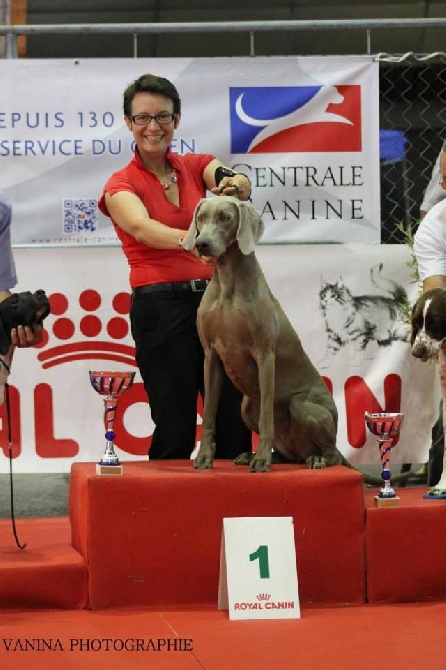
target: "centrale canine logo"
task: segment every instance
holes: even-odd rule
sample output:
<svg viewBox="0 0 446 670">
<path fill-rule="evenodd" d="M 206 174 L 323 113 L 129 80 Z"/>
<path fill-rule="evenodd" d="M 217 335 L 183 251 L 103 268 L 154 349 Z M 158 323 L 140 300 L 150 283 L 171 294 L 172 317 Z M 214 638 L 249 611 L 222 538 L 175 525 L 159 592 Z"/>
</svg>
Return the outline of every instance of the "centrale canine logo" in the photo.
<svg viewBox="0 0 446 670">
<path fill-rule="evenodd" d="M 231 87 L 229 91 L 230 103 L 231 147 L 232 154 L 251 153 L 322 152 L 354 152 L 361 151 L 361 87 L 357 85 L 341 85 L 331 86 L 313 85 L 309 86 L 247 87 Z"/>
<path fill-rule="evenodd" d="M 51 313 L 44 323 L 43 341 L 35 347 L 40 350 L 37 357 L 44 369 L 83 359 L 100 359 L 114 361 L 136 367 L 134 347 L 121 342 L 129 335 L 129 325 L 128 316 L 130 308 L 130 294 L 125 292 L 114 295 L 110 305 L 104 305 L 100 293 L 92 288 L 80 292 L 75 304 L 71 304 L 66 295 L 62 293 L 54 293 L 50 295 Z M 111 312 L 111 316 L 105 320 L 104 315 Z"/>
</svg>

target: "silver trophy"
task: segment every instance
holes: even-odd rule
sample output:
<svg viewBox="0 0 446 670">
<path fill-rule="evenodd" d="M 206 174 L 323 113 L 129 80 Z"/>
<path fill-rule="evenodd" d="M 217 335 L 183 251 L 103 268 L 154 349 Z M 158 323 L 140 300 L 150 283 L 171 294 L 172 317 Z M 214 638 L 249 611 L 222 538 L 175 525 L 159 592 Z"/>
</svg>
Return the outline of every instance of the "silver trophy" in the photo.
<svg viewBox="0 0 446 670">
<path fill-rule="evenodd" d="M 393 440 L 395 436 L 399 434 L 403 422 L 404 416 L 402 413 L 371 413 L 365 412 L 365 420 L 367 427 L 371 433 L 378 437 L 378 442 L 382 468 L 381 477 L 383 481 L 383 485 L 378 496 L 375 496 L 375 504 L 379 507 L 395 507 L 399 505 L 400 500 L 390 483 L 391 473 L 389 468 L 390 452 L 393 446 Z"/>
<path fill-rule="evenodd" d="M 97 474 L 119 475 L 122 474 L 122 467 L 114 450 L 114 442 L 115 434 L 113 429 L 114 425 L 115 414 L 119 397 L 132 386 L 136 372 L 100 371 L 89 371 L 91 385 L 95 391 L 104 397 L 104 421 L 106 428 L 105 436 L 106 440 L 106 448 L 102 457 L 96 467 Z"/>
</svg>

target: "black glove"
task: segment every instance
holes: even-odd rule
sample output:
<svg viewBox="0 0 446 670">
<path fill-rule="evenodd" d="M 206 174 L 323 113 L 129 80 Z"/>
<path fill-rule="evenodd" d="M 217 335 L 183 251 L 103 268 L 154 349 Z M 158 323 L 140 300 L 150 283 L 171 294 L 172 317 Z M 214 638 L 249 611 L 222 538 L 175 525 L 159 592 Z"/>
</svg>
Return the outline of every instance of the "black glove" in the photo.
<svg viewBox="0 0 446 670">
<path fill-rule="evenodd" d="M 20 326 L 27 326 L 32 327 L 37 324 L 42 324 L 43 319 L 47 317 L 50 312 L 50 304 L 48 298 L 43 290 L 39 290 L 33 293 L 27 292 L 14 293 L 0 303 L 0 354 L 5 355 L 11 346 L 11 330 Z"/>
</svg>

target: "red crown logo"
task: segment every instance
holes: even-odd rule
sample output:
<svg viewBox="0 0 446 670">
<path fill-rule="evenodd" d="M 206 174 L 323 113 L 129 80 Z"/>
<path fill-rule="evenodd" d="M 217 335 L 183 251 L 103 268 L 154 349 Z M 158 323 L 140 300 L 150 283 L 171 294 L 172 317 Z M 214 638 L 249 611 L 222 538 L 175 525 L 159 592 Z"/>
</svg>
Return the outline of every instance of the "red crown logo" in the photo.
<svg viewBox="0 0 446 670">
<path fill-rule="evenodd" d="M 266 602 L 270 600 L 271 596 L 270 594 L 264 593 L 258 593 L 256 597 L 259 602 Z"/>
<path fill-rule="evenodd" d="M 41 350 L 37 357 L 44 369 L 82 359 L 98 359 L 111 360 L 136 367 L 134 347 L 123 344 L 118 341 L 127 337 L 129 330 L 130 293 L 126 292 L 119 293 L 114 296 L 110 306 L 113 312 L 110 318 L 104 323 L 98 313 L 102 303 L 101 294 L 93 289 L 86 289 L 79 294 L 76 307 L 70 306 L 68 298 L 62 293 L 54 293 L 50 295 L 51 313 L 44 322 L 43 340 L 36 348 Z M 62 345 L 48 346 L 53 338 Z M 75 320 L 76 312 L 80 312 L 77 326 Z M 82 336 L 86 339 L 80 340 L 75 336 Z M 109 339 L 102 339 L 106 335 Z"/>
</svg>

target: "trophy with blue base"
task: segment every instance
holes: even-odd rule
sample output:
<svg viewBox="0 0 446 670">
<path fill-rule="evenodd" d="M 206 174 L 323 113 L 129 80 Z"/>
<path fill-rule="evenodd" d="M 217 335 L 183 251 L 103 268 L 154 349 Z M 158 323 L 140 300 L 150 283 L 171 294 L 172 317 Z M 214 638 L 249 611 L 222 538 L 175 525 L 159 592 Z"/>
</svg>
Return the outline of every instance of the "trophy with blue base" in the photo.
<svg viewBox="0 0 446 670">
<path fill-rule="evenodd" d="M 102 475 L 122 475 L 123 470 L 118 458 L 114 450 L 114 442 L 115 434 L 113 429 L 115 414 L 119 397 L 132 386 L 135 374 L 135 372 L 103 371 L 89 371 L 91 385 L 95 391 L 104 397 L 104 421 L 106 428 L 105 436 L 106 440 L 106 447 L 101 459 L 96 466 L 96 473 Z"/>
<path fill-rule="evenodd" d="M 393 440 L 395 436 L 399 434 L 403 421 L 404 415 L 400 413 L 371 413 L 365 412 L 365 420 L 367 427 L 371 433 L 377 436 L 382 467 L 381 477 L 383 481 L 383 485 L 380 490 L 379 495 L 374 497 L 376 507 L 398 507 L 400 504 L 400 499 L 396 494 L 390 483 L 391 473 L 389 468 L 390 452 L 393 446 Z"/>
</svg>

